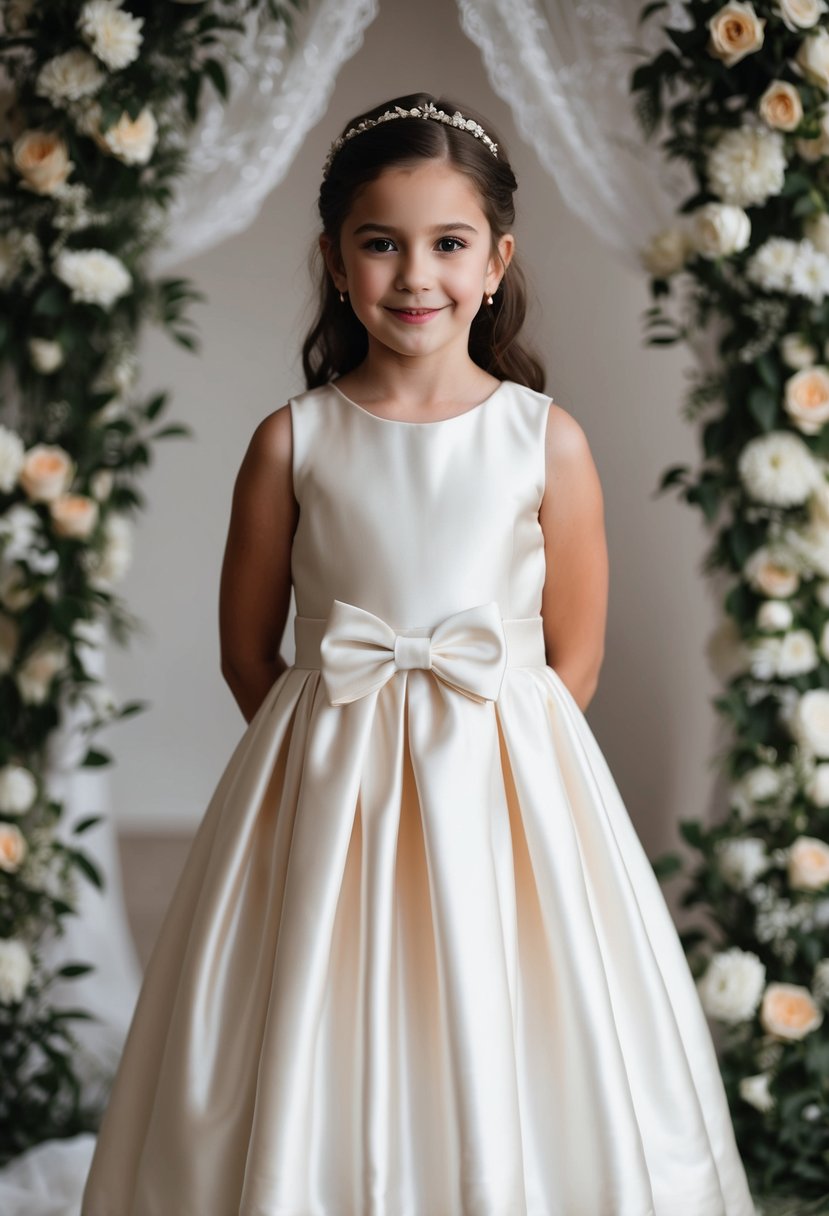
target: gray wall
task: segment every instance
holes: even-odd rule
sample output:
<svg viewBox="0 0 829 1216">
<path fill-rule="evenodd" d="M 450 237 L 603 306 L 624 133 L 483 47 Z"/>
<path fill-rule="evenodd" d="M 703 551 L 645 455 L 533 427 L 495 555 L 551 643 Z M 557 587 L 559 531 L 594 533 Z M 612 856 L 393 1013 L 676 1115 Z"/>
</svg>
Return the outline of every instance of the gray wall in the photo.
<svg viewBox="0 0 829 1216">
<path fill-rule="evenodd" d="M 110 645 L 108 673 L 119 698 L 148 698 L 152 710 L 111 728 L 104 738 L 118 758 L 111 780 L 118 823 L 131 831 L 194 828 L 245 723 L 219 672 L 217 589 L 234 478 L 251 434 L 259 420 L 302 388 L 298 354 L 307 296 L 306 253 L 315 232 L 314 198 L 328 144 L 348 116 L 383 99 L 422 88 L 456 95 L 489 116 L 507 144 L 519 181 L 517 237 L 534 275 L 536 298 L 531 334 L 547 360 L 550 395 L 577 418 L 588 435 L 604 488 L 610 561 L 609 625 L 601 685 L 587 713 L 641 836 L 651 854 L 675 843 L 675 821 L 704 812 L 710 793 L 715 717 L 709 699 L 717 689 L 701 656 L 716 610 L 697 569 L 706 538 L 698 515 L 669 496 L 651 497 L 666 464 L 695 457 L 696 438 L 679 413 L 689 355 L 680 349 L 645 348 L 641 315 L 648 302 L 645 278 L 622 268 L 563 203 L 555 185 L 515 130 L 508 109 L 490 89 L 477 49 L 461 32 L 453 4 L 436 0 L 405 6 L 386 1 L 363 46 L 341 72 L 329 112 L 308 137 L 286 180 L 270 197 L 250 230 L 176 269 L 206 292 L 210 302 L 194 311 L 203 336 L 203 353 L 196 359 L 156 331 L 145 335 L 142 389 L 172 388 L 172 416 L 192 424 L 197 439 L 163 441 L 144 483 L 150 506 L 141 518 L 132 569 L 120 588 L 145 627 L 125 650 Z M 283 655 L 293 658 L 291 615 Z"/>
</svg>

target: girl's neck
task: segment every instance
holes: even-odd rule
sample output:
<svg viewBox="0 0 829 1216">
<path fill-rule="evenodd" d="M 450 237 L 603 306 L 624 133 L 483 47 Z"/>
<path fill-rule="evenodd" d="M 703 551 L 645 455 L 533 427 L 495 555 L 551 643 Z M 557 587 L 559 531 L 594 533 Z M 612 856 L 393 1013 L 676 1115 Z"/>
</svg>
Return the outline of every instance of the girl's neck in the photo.
<svg viewBox="0 0 829 1216">
<path fill-rule="evenodd" d="M 345 394 L 359 403 L 395 405 L 405 410 L 429 409 L 447 404 L 472 406 L 494 391 L 500 381 L 474 363 L 466 352 L 463 360 L 451 360 L 444 357 L 435 360 L 393 359 L 378 357 L 370 349 L 367 357 L 359 366 L 336 381 Z"/>
</svg>

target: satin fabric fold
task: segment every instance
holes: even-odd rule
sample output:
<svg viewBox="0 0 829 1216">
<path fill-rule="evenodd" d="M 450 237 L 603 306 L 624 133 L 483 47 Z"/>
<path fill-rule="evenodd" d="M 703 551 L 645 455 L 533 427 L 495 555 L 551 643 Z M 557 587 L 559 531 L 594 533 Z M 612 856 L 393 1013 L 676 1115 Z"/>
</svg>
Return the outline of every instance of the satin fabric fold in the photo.
<svg viewBox="0 0 829 1216">
<path fill-rule="evenodd" d="M 294 545 L 297 660 L 275 682 L 234 750 L 202 820 L 149 965 L 88 1179 L 81 1216 L 755 1216 L 708 1028 L 668 907 L 586 717 L 539 648 L 541 579 L 538 520 L 547 398 L 507 383 L 481 407 L 432 427 L 379 420 L 325 388 L 294 398 L 294 476 L 302 511 Z M 433 637 L 446 618 L 493 601 L 501 614 L 507 652 L 496 699 L 470 697 L 425 664 L 389 666 L 399 633 Z M 324 677 L 322 640 L 335 598 L 350 606 L 334 632 L 335 691 L 362 694 L 332 705 Z M 366 629 L 365 666 L 348 649 Z"/>
</svg>

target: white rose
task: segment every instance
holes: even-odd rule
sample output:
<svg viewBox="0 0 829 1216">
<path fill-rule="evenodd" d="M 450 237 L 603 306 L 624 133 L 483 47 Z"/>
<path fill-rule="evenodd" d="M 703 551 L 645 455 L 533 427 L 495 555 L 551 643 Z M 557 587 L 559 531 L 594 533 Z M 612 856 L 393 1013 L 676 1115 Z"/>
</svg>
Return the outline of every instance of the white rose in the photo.
<svg viewBox="0 0 829 1216">
<path fill-rule="evenodd" d="M 16 939 L 0 939 L 0 1003 L 9 1004 L 20 1002 L 25 994 L 32 974 L 32 962 L 29 952 L 23 943 Z"/>
<path fill-rule="evenodd" d="M 763 1027 L 767 1032 L 782 1040 L 800 1040 L 820 1026 L 823 1020 L 823 1013 L 816 1004 L 809 990 L 804 986 L 786 983 L 770 983 L 767 988 L 763 997 L 760 1013 L 760 1020 Z"/>
<path fill-rule="evenodd" d="M 794 594 L 800 585 L 800 578 L 794 563 L 794 559 L 781 549 L 774 549 L 769 546 L 760 546 L 746 560 L 743 571 L 745 577 L 754 589 L 769 597 L 784 599 Z"/>
<path fill-rule="evenodd" d="M 709 152 L 706 159 L 706 174 L 711 191 L 725 203 L 741 208 L 764 204 L 770 197 L 780 195 L 784 182 L 787 163 L 783 133 L 771 131 L 758 121 L 747 120 L 743 126 L 725 132 Z"/>
<path fill-rule="evenodd" d="M 32 806 L 37 795 L 37 782 L 31 771 L 25 767 L 17 764 L 8 764 L 0 768 L 0 813 L 7 815 L 20 815 L 26 813 Z"/>
<path fill-rule="evenodd" d="M 758 608 L 756 619 L 758 628 L 766 632 L 777 632 L 785 630 L 791 626 L 793 619 L 793 613 L 789 604 L 779 600 L 770 599 L 764 601 Z"/>
<path fill-rule="evenodd" d="M 774 1100 L 769 1091 L 769 1074 L 763 1073 L 742 1078 L 739 1083 L 739 1094 L 745 1101 L 757 1109 L 764 1112 L 770 1110 L 774 1105 Z"/>
<path fill-rule="evenodd" d="M 24 443 L 18 434 L 0 423 L 0 491 L 8 493 L 13 490 L 23 465 L 24 455 Z"/>
<path fill-rule="evenodd" d="M 822 13 L 828 11 L 824 0 L 777 0 L 777 9 L 785 25 L 793 32 L 803 29 L 811 28 L 816 25 Z"/>
<path fill-rule="evenodd" d="M 780 773 L 771 766 L 763 764 L 756 766 L 745 773 L 741 779 L 741 783 L 749 797 L 753 800 L 761 800 L 777 796 L 780 790 Z"/>
<path fill-rule="evenodd" d="M 803 230 L 804 235 L 819 251 L 829 254 L 829 216 L 823 211 L 805 220 Z M 826 102 L 822 108 L 824 112 L 828 117 Z M 817 362 L 816 357 L 812 361 Z"/>
<path fill-rule="evenodd" d="M 75 47 L 47 61 L 38 73 L 35 90 L 37 94 L 50 100 L 55 107 L 59 107 L 66 101 L 74 101 L 95 93 L 107 79 L 95 59 L 87 50 Z"/>
<path fill-rule="evenodd" d="M 60 536 L 77 539 L 86 539 L 91 535 L 97 525 L 99 514 L 99 505 L 94 499 L 82 494 L 64 493 L 55 498 L 50 504 L 50 513 L 55 531 Z"/>
<path fill-rule="evenodd" d="M 790 132 L 798 127 L 803 117 L 803 107 L 799 92 L 792 83 L 780 80 L 772 80 L 762 95 L 759 102 L 759 115 L 769 127 Z"/>
<path fill-rule="evenodd" d="M 57 256 L 54 266 L 55 273 L 70 289 L 73 300 L 94 303 L 107 308 L 131 289 L 132 278 L 128 270 L 119 259 L 101 249 L 96 248 L 78 251 L 64 249 Z"/>
<path fill-rule="evenodd" d="M 67 490 L 73 479 L 76 467 L 73 458 L 60 445 L 36 444 L 26 452 L 19 479 L 23 488 L 30 500 L 38 502 L 47 502 L 56 498 Z"/>
<path fill-rule="evenodd" d="M 690 247 L 689 237 L 680 225 L 673 225 L 655 234 L 640 255 L 641 263 L 646 272 L 655 277 L 666 278 L 682 270 Z"/>
<path fill-rule="evenodd" d="M 800 333 L 792 332 L 783 336 L 780 341 L 780 351 L 782 360 L 788 367 L 798 370 L 811 366 L 818 361 L 818 352 L 816 347 L 806 341 Z"/>
<path fill-rule="evenodd" d="M 111 470 L 104 468 L 96 471 L 90 478 L 90 491 L 93 497 L 100 501 L 105 501 L 110 495 L 112 491 L 114 482 L 114 476 Z"/>
<path fill-rule="evenodd" d="M 739 0 L 732 0 L 714 14 L 706 23 L 710 35 L 706 49 L 714 57 L 720 60 L 728 67 L 732 67 L 744 57 L 759 50 L 763 45 L 766 20 L 757 16 L 751 3 L 744 3 Z"/>
<path fill-rule="evenodd" d="M 26 856 L 27 850 L 26 840 L 19 828 L 15 825 L 0 822 L 0 870 L 10 874 L 19 870 Z"/>
<path fill-rule="evenodd" d="M 14 166 L 21 176 L 23 185 L 32 192 L 42 195 L 52 195 L 66 180 L 75 164 L 69 160 L 67 144 L 53 132 L 37 129 L 24 131 L 14 142 L 12 152 Z"/>
<path fill-rule="evenodd" d="M 734 947 L 713 956 L 703 976 L 696 983 L 703 1007 L 708 1015 L 723 1022 L 734 1023 L 746 1020 L 753 1016 L 760 1000 L 765 982 L 766 968 L 756 954 Z"/>
<path fill-rule="evenodd" d="M 783 678 L 790 678 L 813 670 L 819 665 L 819 657 L 814 636 L 809 629 L 798 629 L 786 633 L 781 640 L 781 647 L 777 662 L 777 674 Z"/>
<path fill-rule="evenodd" d="M 817 434 L 829 418 L 829 368 L 820 364 L 802 369 L 787 379 L 784 385 L 784 408 L 797 428 L 805 434 Z"/>
<path fill-rule="evenodd" d="M 768 867 L 770 863 L 763 839 L 754 837 L 743 838 L 719 842 L 715 850 L 717 867 L 725 882 L 735 890 L 742 891 L 752 884 Z"/>
<path fill-rule="evenodd" d="M 42 374 L 50 374 L 62 365 L 64 361 L 64 356 L 62 348 L 59 342 L 38 338 L 30 338 L 28 342 L 29 357 L 33 367 Z"/>
<path fill-rule="evenodd" d="M 799 836 L 788 848 L 788 875 L 790 886 L 797 890 L 819 890 L 829 884 L 829 845 L 817 838 L 806 836 Z"/>
<path fill-rule="evenodd" d="M 816 765 L 805 786 L 805 791 L 810 801 L 815 805 L 821 807 L 829 806 L 829 764 L 824 763 Z"/>
<path fill-rule="evenodd" d="M 819 468 L 806 444 L 795 434 L 784 431 L 773 431 L 747 441 L 737 460 L 738 472 L 749 496 L 757 501 L 772 505 L 791 506 L 804 503 L 818 480 Z"/>
<path fill-rule="evenodd" d="M 819 29 L 812 35 L 803 39 L 794 58 L 794 62 L 798 65 L 807 79 L 812 83 L 824 89 L 829 89 L 829 34 L 823 29 Z"/>
<path fill-rule="evenodd" d="M 750 218 L 742 208 L 725 203 L 712 202 L 704 205 L 692 212 L 689 221 L 689 240 L 691 248 L 702 257 L 713 259 L 739 252 L 748 246 L 751 234 Z"/>
<path fill-rule="evenodd" d="M 829 690 L 819 689 L 809 689 L 799 697 L 793 712 L 790 725 L 796 739 L 807 753 L 823 758 L 829 756 Z"/>
<path fill-rule="evenodd" d="M 20 632 L 19 626 L 13 618 L 0 612 L 0 674 L 4 674 L 10 670 L 18 649 Z"/>
<path fill-rule="evenodd" d="M 63 639 L 43 640 L 27 655 L 17 672 L 16 681 L 22 699 L 28 704 L 40 704 L 46 701 L 54 677 L 66 669 L 68 659 L 67 648 Z"/>
<path fill-rule="evenodd" d="M 118 70 L 130 64 L 138 57 L 143 38 L 140 31 L 145 19 L 135 17 L 121 10 L 121 0 L 87 0 L 82 9 L 78 21 L 79 30 L 97 57 L 111 70 Z"/>
</svg>

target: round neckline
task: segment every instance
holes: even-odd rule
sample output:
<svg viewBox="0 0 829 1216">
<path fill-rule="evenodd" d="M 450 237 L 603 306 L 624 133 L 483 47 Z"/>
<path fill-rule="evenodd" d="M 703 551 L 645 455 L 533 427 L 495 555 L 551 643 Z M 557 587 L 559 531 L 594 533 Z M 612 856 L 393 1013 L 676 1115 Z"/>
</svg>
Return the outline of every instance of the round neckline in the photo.
<svg viewBox="0 0 829 1216">
<path fill-rule="evenodd" d="M 482 410 L 498 395 L 508 382 L 502 380 L 489 396 L 469 409 L 446 418 L 421 421 L 387 418 L 366 409 L 344 394 L 332 380 L 328 386 L 334 390 L 340 398 L 361 413 L 382 423 L 401 426 L 418 427 L 432 427 L 458 421 Z"/>
</svg>

